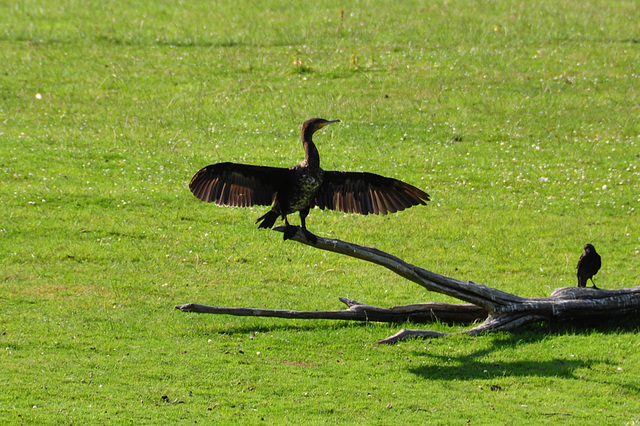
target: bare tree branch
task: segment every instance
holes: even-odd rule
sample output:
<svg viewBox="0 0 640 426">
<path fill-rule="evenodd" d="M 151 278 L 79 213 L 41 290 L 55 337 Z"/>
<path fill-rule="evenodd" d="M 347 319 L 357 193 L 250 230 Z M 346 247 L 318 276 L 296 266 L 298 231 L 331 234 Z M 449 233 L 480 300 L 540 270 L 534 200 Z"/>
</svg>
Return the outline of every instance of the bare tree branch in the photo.
<svg viewBox="0 0 640 426">
<path fill-rule="evenodd" d="M 310 242 L 299 227 L 296 232 L 290 239 L 310 246 L 360 259 L 383 266 L 429 290 L 457 298 L 468 303 L 462 304 L 425 303 L 383 308 L 366 305 L 350 299 L 340 298 L 349 308 L 341 311 L 299 311 L 217 307 L 195 304 L 177 305 L 176 308 L 184 311 L 235 315 L 317 319 L 315 318 L 372 321 L 388 321 L 397 322 L 409 320 L 419 322 L 438 320 L 445 321 L 472 322 L 483 319 L 481 324 L 460 333 L 474 335 L 494 330 L 511 330 L 531 322 L 557 320 L 593 318 L 606 319 L 640 315 L 640 286 L 613 290 L 573 287 L 556 289 L 549 298 L 525 298 L 469 281 L 462 281 L 435 273 L 408 263 L 397 257 L 377 249 L 319 236 L 315 242 Z M 394 335 L 379 341 L 379 343 L 395 343 L 400 340 L 412 337 L 444 337 L 452 334 L 426 330 L 409 330 L 403 329 Z M 279 226 L 274 231 L 284 232 L 285 226 Z"/>
<path fill-rule="evenodd" d="M 317 243 L 310 242 L 300 228 L 296 227 L 299 231 L 290 239 L 317 248 L 357 258 L 383 266 L 400 275 L 424 287 L 428 290 L 448 295 L 484 308 L 490 312 L 509 302 L 522 302 L 522 298 L 508 293 L 468 281 L 462 281 L 444 276 L 410 264 L 395 256 L 377 249 L 346 242 L 340 240 L 317 237 Z M 286 226 L 279 226 L 272 229 L 276 231 L 283 232 Z"/>
</svg>

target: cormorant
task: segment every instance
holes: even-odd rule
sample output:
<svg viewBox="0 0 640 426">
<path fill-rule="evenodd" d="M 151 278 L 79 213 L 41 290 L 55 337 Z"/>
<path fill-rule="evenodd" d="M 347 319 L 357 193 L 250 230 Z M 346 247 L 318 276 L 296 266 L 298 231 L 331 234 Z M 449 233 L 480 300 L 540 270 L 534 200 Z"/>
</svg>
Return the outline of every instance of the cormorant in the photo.
<svg viewBox="0 0 640 426">
<path fill-rule="evenodd" d="M 599 270 L 601 266 L 601 256 L 596 251 L 592 244 L 586 244 L 584 247 L 584 251 L 580 257 L 577 266 L 578 287 L 586 287 L 586 283 L 590 278 L 592 280 L 593 288 L 597 288 L 593 281 L 593 277 Z"/>
<path fill-rule="evenodd" d="M 226 162 L 207 166 L 196 173 L 189 185 L 193 194 L 201 200 L 214 203 L 220 206 L 245 207 L 256 205 L 273 205 L 271 210 L 256 220 L 260 223 L 259 228 L 271 228 L 279 216 L 284 219 L 286 226 L 283 239 L 291 238 L 296 233 L 296 228 L 289 225 L 286 215 L 299 211 L 302 228 L 307 238 L 313 242 L 317 241 L 316 237 L 307 230 L 305 220 L 311 208 L 315 206 L 349 213 L 370 214 L 381 214 L 392 213 L 416 205 L 424 205 L 429 199 L 429 195 L 420 189 L 398 180 L 367 172 L 323 171 L 320 167 L 320 159 L 318 151 L 312 140 L 312 135 L 318 130 L 329 124 L 341 121 L 313 118 L 303 123 L 301 136 L 305 153 L 305 158 L 300 164 L 287 168 L 249 165 Z"/>
</svg>

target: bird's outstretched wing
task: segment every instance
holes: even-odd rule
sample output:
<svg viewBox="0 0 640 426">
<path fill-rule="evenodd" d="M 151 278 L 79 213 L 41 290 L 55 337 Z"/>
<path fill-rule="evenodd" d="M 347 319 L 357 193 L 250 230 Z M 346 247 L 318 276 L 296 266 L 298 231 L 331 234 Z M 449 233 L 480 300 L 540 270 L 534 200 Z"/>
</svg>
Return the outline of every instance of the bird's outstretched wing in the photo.
<svg viewBox="0 0 640 426">
<path fill-rule="evenodd" d="M 201 200 L 214 203 L 221 206 L 244 207 L 256 205 L 270 205 L 274 200 L 277 192 L 292 172 L 288 169 L 273 167 L 248 165 L 226 162 L 206 166 L 195 174 L 189 185 L 191 192 Z"/>
<path fill-rule="evenodd" d="M 371 214 L 379 214 L 383 215 L 402 210 L 415 205 L 423 205 L 430 199 L 428 194 L 418 188 L 396 179 L 384 177 L 373 173 L 359 172 L 325 171 L 323 183 L 316 198 L 315 203 L 319 208 L 335 210 L 348 213 Z"/>
</svg>

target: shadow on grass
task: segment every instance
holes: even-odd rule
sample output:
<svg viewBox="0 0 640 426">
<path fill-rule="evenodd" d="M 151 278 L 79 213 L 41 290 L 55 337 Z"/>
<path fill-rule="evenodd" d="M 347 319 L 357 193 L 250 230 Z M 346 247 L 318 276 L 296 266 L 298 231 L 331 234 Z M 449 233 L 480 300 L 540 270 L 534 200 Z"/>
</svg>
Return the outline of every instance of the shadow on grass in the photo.
<svg viewBox="0 0 640 426">
<path fill-rule="evenodd" d="M 485 348 L 463 355 L 448 354 L 438 355 L 415 351 L 415 357 L 426 357 L 432 360 L 429 364 L 408 369 L 411 373 L 429 380 L 464 380 L 491 379 L 505 377 L 541 377 L 582 380 L 622 387 L 632 392 L 640 392 L 640 384 L 625 383 L 610 376 L 606 379 L 590 379 L 588 370 L 613 369 L 615 365 L 604 357 L 586 357 L 580 358 L 580 354 L 549 359 L 547 349 L 540 349 L 539 357 L 545 360 L 531 359 L 531 353 L 538 348 L 528 349 L 527 345 L 536 344 L 555 337 L 594 334 L 594 339 L 598 338 L 597 334 L 636 333 L 640 328 L 640 320 L 635 320 L 624 323 L 613 322 L 603 326 L 594 322 L 537 324 L 526 327 L 519 331 L 491 336 L 484 336 L 492 339 Z M 522 359 L 499 360 L 511 351 L 515 352 L 514 358 Z"/>
<path fill-rule="evenodd" d="M 527 360 L 503 362 L 489 362 L 477 360 L 478 354 L 456 357 L 440 357 L 435 364 L 409 369 L 412 373 L 430 380 L 466 380 L 489 379 L 497 377 L 532 377 L 579 378 L 574 375 L 575 370 L 589 367 L 597 361 L 591 360 L 577 360 L 557 359 L 542 361 Z"/>
<path fill-rule="evenodd" d="M 240 317 L 237 324 L 227 323 L 226 328 L 216 331 L 220 334 L 244 334 L 254 332 L 299 331 L 306 331 L 351 328 L 358 328 L 385 325 L 392 334 L 400 328 L 431 328 L 414 322 L 400 323 L 391 322 L 387 323 L 323 319 L 298 319 L 253 317 L 252 316 Z M 588 321 L 582 320 L 573 322 L 567 321 L 556 323 L 541 323 L 529 325 L 507 334 L 509 337 L 502 346 L 508 345 L 512 346 L 517 343 L 536 342 L 554 335 L 602 333 L 607 334 L 625 332 L 640 332 L 640 319 L 629 321 L 611 321 L 604 325 L 598 320 Z M 436 329 L 450 332 L 463 331 L 469 324 L 436 322 L 431 324 L 439 324 Z M 500 350 L 500 344 L 496 343 L 492 350 Z"/>
<path fill-rule="evenodd" d="M 524 356 L 523 346 L 543 340 L 547 335 L 540 332 L 523 334 L 515 333 L 494 338 L 488 346 L 464 355 L 447 354 L 443 355 L 437 355 L 426 353 L 414 354 L 432 359 L 429 364 L 410 369 L 412 373 L 430 380 L 464 380 L 487 379 L 506 376 L 526 377 L 531 376 L 544 377 L 575 378 L 574 371 L 583 368 L 590 368 L 590 365 L 601 361 L 586 359 L 574 359 L 557 358 L 538 361 L 529 359 L 523 360 L 494 361 L 495 354 L 506 353 L 513 350 L 519 350 L 519 356 Z"/>
<path fill-rule="evenodd" d="M 551 347 L 554 337 L 594 334 L 593 338 L 597 339 L 599 334 L 634 333 L 640 331 L 640 320 L 601 323 L 597 321 L 581 321 L 579 322 L 545 323 L 533 324 L 512 332 L 501 332 L 474 337 L 459 335 L 450 338 L 456 340 L 454 345 L 463 346 L 474 344 L 482 344 L 482 348 L 466 354 L 457 355 L 453 352 L 440 355 L 418 350 L 413 351 L 412 358 L 430 359 L 428 364 L 409 368 L 408 372 L 428 380 L 489 380 L 507 377 L 531 377 L 581 380 L 621 387 L 635 393 L 640 392 L 640 384 L 626 383 L 619 381 L 613 377 L 604 379 L 589 379 L 589 370 L 598 371 L 601 376 L 603 369 L 614 369 L 614 364 L 603 357 L 581 357 L 577 356 L 557 357 L 548 357 L 549 350 L 542 348 L 526 348 L 548 340 Z M 306 320 L 246 318 L 235 324 L 226 324 L 214 331 L 217 335 L 248 336 L 254 333 L 272 334 L 279 332 L 324 332 L 332 330 L 370 328 L 377 333 L 381 330 L 378 323 L 326 320 Z M 403 324 L 388 323 L 388 329 L 390 334 Z M 203 326 L 202 333 L 212 334 L 211 327 Z M 430 341 L 446 344 L 448 337 Z M 579 352 L 580 348 L 572 348 L 568 351 Z M 538 354 L 534 351 L 540 351 L 539 360 L 535 359 Z M 412 323 L 404 323 L 413 327 L 418 324 Z M 395 350 L 402 351 L 402 347 L 396 347 Z"/>
<path fill-rule="evenodd" d="M 210 333 L 229 335 L 243 335 L 256 332 L 265 333 L 299 331 L 299 332 L 336 330 L 350 328 L 361 328 L 376 327 L 380 323 L 376 323 L 353 321 L 346 321 L 322 319 L 308 320 L 310 319 L 293 319 L 250 317 L 244 317 L 242 323 L 227 323 L 221 324 L 217 330 L 211 330 L 210 324 L 206 326 L 206 333 Z M 390 328 L 390 333 L 394 333 L 394 328 Z"/>
</svg>

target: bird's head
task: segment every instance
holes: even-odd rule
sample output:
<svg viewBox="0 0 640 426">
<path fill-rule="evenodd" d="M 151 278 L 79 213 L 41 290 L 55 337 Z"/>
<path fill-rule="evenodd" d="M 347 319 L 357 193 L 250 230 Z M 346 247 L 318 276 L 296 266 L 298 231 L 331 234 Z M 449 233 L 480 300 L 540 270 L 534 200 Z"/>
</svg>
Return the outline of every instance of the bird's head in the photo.
<svg viewBox="0 0 640 426">
<path fill-rule="evenodd" d="M 320 118 L 313 118 L 304 122 L 302 129 L 302 134 L 303 138 L 306 136 L 310 136 L 314 134 L 318 130 L 324 127 L 329 124 L 333 123 L 340 122 L 340 120 L 328 120 Z"/>
<path fill-rule="evenodd" d="M 588 243 L 584 245 L 584 248 L 585 252 L 590 253 L 595 252 L 595 248 L 592 244 Z"/>
</svg>

